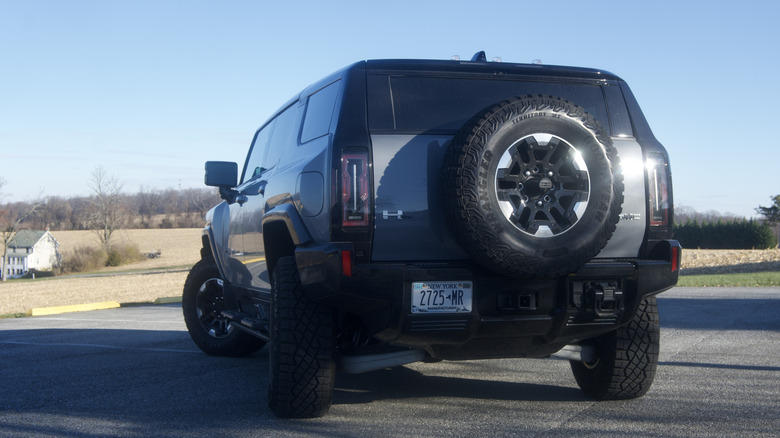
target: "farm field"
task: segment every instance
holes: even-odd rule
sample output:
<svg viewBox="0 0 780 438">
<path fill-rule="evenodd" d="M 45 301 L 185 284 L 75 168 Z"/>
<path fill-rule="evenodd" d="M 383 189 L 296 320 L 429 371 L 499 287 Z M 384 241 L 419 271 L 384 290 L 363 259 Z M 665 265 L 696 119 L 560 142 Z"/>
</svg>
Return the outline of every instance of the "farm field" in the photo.
<svg viewBox="0 0 780 438">
<path fill-rule="evenodd" d="M 153 274 L 138 274 L 92 277 L 66 276 L 35 280 L 17 280 L 0 283 L 0 315 L 28 312 L 33 308 L 112 301 L 123 303 L 150 302 L 157 298 L 180 295 L 189 267 L 199 260 L 201 244 L 201 228 L 191 229 L 134 229 L 117 231 L 113 238 L 115 243 L 134 242 L 142 253 L 161 251 L 159 257 L 117 267 L 103 269 L 99 273 L 110 273 L 120 271 L 158 271 Z M 99 246 L 95 234 L 90 231 L 56 231 L 52 233 L 60 244 L 60 251 L 65 257 L 76 248 L 83 246 Z M 178 272 L 164 272 L 165 268 L 173 268 Z"/>
<path fill-rule="evenodd" d="M 103 269 L 100 273 L 109 273 L 121 271 L 123 275 L 93 277 L 66 276 L 39 280 L 11 281 L 0 283 L 0 315 L 24 313 L 33 308 L 111 301 L 123 303 L 149 302 L 161 297 L 180 296 L 187 273 L 187 268 L 199 260 L 201 243 L 201 228 L 189 229 L 145 229 L 121 230 L 115 234 L 116 242 L 131 242 L 136 244 L 142 253 L 160 251 L 160 257 L 118 267 Z M 720 274 L 780 271 L 780 250 L 687 250 L 683 249 L 682 274 Z M 61 253 L 65 254 L 81 246 L 98 246 L 93 231 L 60 231 L 52 233 L 60 244 Z M 171 268 L 169 273 L 165 268 Z"/>
<path fill-rule="evenodd" d="M 105 269 L 105 271 L 112 271 L 134 269 L 152 269 L 188 265 L 194 264 L 200 258 L 201 238 L 202 228 L 189 228 L 185 229 L 140 229 L 118 230 L 112 237 L 112 243 L 133 243 L 137 245 L 140 252 L 145 253 L 160 251 L 160 257 L 153 259 L 148 259 L 134 264 Z M 94 231 L 55 231 L 51 233 L 60 244 L 60 252 L 65 256 L 77 248 L 84 246 L 99 247 L 98 241 Z"/>
</svg>

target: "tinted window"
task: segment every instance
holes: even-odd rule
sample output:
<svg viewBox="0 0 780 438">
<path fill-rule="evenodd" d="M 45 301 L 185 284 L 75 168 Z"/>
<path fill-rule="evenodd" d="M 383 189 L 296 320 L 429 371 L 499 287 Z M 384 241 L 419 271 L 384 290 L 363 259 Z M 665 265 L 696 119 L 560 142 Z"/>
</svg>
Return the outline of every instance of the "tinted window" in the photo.
<svg viewBox="0 0 780 438">
<path fill-rule="evenodd" d="M 298 144 L 298 137 L 300 125 L 300 118 L 302 107 L 297 104 L 290 107 L 278 116 L 275 121 L 276 125 L 269 142 L 268 151 L 264 160 L 264 166 L 269 169 L 277 165 L 282 152 L 286 148 L 296 147 Z"/>
<path fill-rule="evenodd" d="M 609 129 L 609 122 L 602 92 L 598 85 L 508 80 L 402 76 L 383 76 L 373 76 L 369 82 L 370 119 L 371 129 L 414 130 L 438 130 L 451 131 L 459 129 L 464 123 L 481 110 L 507 99 L 530 94 L 544 94 L 563 98 L 582 107 L 596 118 L 605 128 Z"/>
<path fill-rule="evenodd" d="M 340 81 L 331 84 L 311 95 L 308 99 L 305 116 L 301 133 L 301 142 L 304 143 L 329 133 L 332 116 L 339 89 Z"/>
<path fill-rule="evenodd" d="M 257 132 L 249 154 L 242 179 L 242 183 L 259 176 L 262 171 L 268 167 L 263 167 L 263 164 L 267 150 L 268 142 L 272 133 L 276 123 L 276 119 L 269 123 L 259 131 Z"/>
</svg>

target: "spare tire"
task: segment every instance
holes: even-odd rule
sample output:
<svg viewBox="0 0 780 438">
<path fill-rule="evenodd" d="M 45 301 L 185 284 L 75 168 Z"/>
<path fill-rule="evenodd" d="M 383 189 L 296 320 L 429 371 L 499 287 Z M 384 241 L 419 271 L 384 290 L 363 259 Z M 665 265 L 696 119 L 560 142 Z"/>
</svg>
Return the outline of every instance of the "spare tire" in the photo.
<svg viewBox="0 0 780 438">
<path fill-rule="evenodd" d="M 599 253 L 614 232 L 623 203 L 623 179 L 619 170 L 617 153 L 608 134 L 593 117 L 580 107 L 560 98 L 547 96 L 528 96 L 509 100 L 488 108 L 468 121 L 454 138 L 444 161 L 444 199 L 448 222 L 457 240 L 476 261 L 498 273 L 515 276 L 564 274 L 574 272 Z"/>
</svg>

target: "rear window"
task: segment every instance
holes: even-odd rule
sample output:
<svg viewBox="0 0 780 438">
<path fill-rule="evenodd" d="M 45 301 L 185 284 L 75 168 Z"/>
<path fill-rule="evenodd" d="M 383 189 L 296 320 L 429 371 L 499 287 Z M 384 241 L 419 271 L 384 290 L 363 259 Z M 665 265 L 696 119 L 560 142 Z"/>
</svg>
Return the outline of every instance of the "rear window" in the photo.
<svg viewBox="0 0 780 438">
<path fill-rule="evenodd" d="M 599 85 L 508 80 L 414 76 L 372 75 L 369 79 L 369 121 L 371 130 L 436 131 L 457 131 L 464 123 L 481 110 L 507 99 L 530 94 L 544 94 L 563 98 L 582 107 L 599 121 L 608 130 L 610 126 L 603 94 Z"/>
</svg>

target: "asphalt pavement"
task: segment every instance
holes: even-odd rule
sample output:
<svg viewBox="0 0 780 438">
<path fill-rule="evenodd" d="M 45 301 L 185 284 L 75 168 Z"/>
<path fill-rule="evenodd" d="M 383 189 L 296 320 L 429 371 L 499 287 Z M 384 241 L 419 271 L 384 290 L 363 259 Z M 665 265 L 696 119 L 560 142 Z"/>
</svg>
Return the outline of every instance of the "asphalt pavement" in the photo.
<svg viewBox="0 0 780 438">
<path fill-rule="evenodd" d="M 268 352 L 266 348 L 247 358 L 220 358 L 203 355 L 189 339 L 178 304 L 138 306 L 47 316 L 0 320 L 0 437 L 43 436 L 97 437 L 102 436 L 261 437 L 276 436 L 380 437 L 403 436 L 687 436 L 777 436 L 780 429 L 780 288 L 678 288 L 658 296 L 662 329 L 661 355 L 656 381 L 647 396 L 633 401 L 595 402 L 585 397 L 577 387 L 566 361 L 551 359 L 519 359 L 416 364 L 359 375 L 338 375 L 332 411 L 327 417 L 308 420 L 278 420 L 267 409 Z"/>
</svg>

